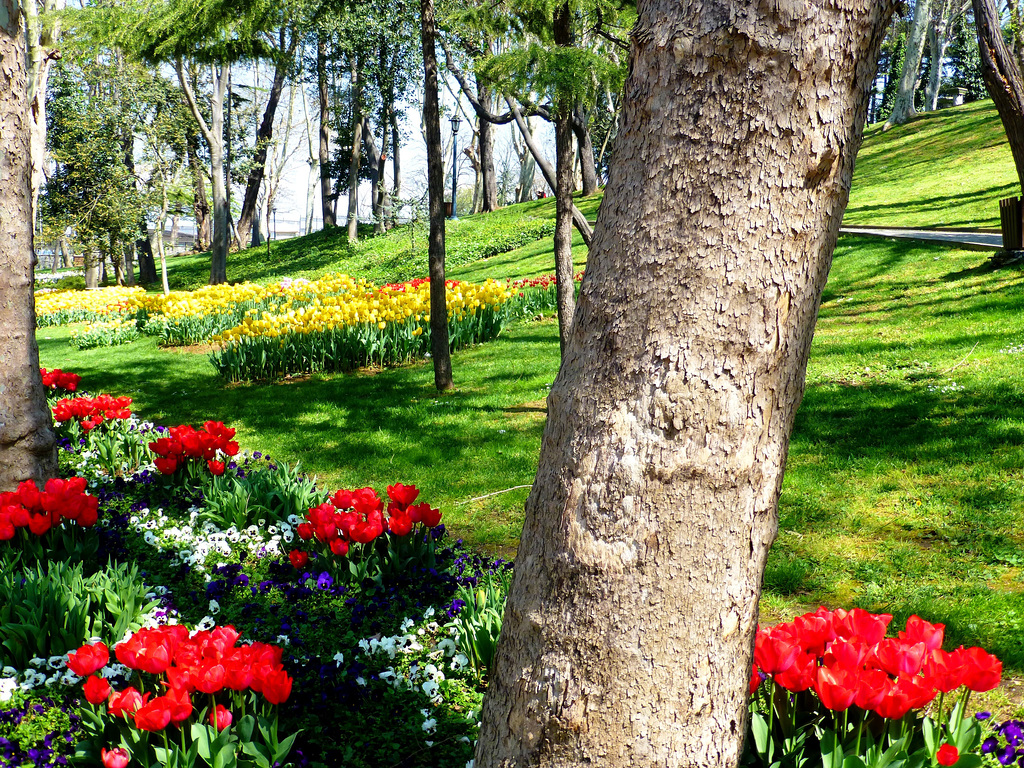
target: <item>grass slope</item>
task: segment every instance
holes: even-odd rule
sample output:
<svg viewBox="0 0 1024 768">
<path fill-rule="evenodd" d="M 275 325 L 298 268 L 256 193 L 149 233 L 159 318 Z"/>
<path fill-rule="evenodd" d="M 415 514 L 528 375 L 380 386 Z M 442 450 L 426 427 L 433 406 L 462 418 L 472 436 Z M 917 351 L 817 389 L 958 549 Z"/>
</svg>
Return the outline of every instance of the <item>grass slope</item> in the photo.
<svg viewBox="0 0 1024 768">
<path fill-rule="evenodd" d="M 857 160 L 849 204 L 844 220 L 846 225 L 976 229 L 999 227 L 999 199 L 1021 194 L 1004 129 L 991 99 L 958 107 L 922 114 L 908 124 L 883 133 L 880 125 L 869 127 Z"/>
</svg>

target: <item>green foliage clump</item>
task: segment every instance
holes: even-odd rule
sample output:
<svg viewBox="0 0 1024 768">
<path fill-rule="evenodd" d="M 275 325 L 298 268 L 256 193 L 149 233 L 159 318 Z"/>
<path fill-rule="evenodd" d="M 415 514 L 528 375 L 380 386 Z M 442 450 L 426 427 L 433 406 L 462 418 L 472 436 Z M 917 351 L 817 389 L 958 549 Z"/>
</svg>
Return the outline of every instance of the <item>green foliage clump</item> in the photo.
<svg viewBox="0 0 1024 768">
<path fill-rule="evenodd" d="M 204 506 L 199 518 L 211 521 L 224 531 L 232 526 L 239 530 L 255 524 L 263 527 L 287 520 L 290 515 L 304 516 L 308 509 L 322 502 L 324 493 L 318 491 L 315 481 L 301 474 L 298 462 L 292 467 L 285 462 L 270 464 L 266 462 L 247 462 L 239 474 L 229 473 L 219 476 L 205 475 L 203 488 Z"/>
<path fill-rule="evenodd" d="M 85 577 L 82 563 L 51 562 L 23 570 L 5 569 L 0 575 L 0 624 L 4 632 L 0 647 L 0 666 L 12 666 L 19 669 L 29 668 L 31 659 L 63 655 L 96 636 L 108 644 L 119 641 L 127 631 L 139 629 L 144 615 L 156 607 L 157 602 L 146 598 L 147 590 L 135 565 L 111 564 L 91 575 Z"/>
<path fill-rule="evenodd" d="M 512 571 L 509 567 L 497 572 L 489 571 L 482 575 L 476 587 L 461 585 L 454 596 L 465 604 L 449 626 L 455 628 L 459 650 L 466 655 L 473 667 L 482 675 L 486 675 L 492 664 L 502 626 L 506 599 L 511 585 Z"/>
</svg>

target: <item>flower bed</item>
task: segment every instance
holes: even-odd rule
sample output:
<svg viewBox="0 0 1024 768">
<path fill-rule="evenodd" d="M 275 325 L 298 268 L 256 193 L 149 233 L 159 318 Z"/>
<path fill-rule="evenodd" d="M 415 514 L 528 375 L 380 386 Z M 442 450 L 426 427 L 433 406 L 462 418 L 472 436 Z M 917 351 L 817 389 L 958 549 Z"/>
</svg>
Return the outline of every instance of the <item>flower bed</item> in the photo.
<svg viewBox="0 0 1024 768">
<path fill-rule="evenodd" d="M 91 414 L 61 420 L 61 465 L 70 479 L 0 497 L 0 540 L 8 526 L 15 534 L 0 542 L 0 632 L 20 638 L 16 651 L 0 643 L 0 755 L 14 764 L 56 765 L 72 760 L 111 765 L 207 765 L 218 754 L 222 763 L 373 767 L 384 765 L 464 767 L 471 758 L 485 682 L 493 656 L 511 573 L 510 564 L 473 555 L 445 535 L 442 512 L 429 504 L 429 492 L 398 481 L 382 489 L 326 489 L 270 456 L 239 451 L 233 428 L 218 422 L 165 428 L 141 423 L 117 397 L 81 395 L 105 417 L 87 431 L 80 422 Z M 981 649 L 941 650 L 943 628 L 913 617 L 895 639 L 886 637 L 890 616 L 823 609 L 757 634 L 748 764 L 833 768 L 977 766 L 983 753 L 1008 766 L 1024 748 L 1019 724 L 992 727 L 970 713 L 970 691 L 985 691 L 999 682 L 999 662 Z M 50 378 L 78 388 L 72 373 Z"/>
</svg>

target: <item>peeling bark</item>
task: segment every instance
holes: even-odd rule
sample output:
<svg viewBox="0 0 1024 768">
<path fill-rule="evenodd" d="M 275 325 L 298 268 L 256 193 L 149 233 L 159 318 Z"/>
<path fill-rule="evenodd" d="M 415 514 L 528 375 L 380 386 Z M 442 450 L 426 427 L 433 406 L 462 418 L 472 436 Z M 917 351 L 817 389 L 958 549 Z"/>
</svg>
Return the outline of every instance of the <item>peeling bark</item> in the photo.
<svg viewBox="0 0 1024 768">
<path fill-rule="evenodd" d="M 882 37 L 895 0 L 823 0 L 807 3 L 754 0 L 640 0 L 615 156 L 566 353 L 548 399 L 549 416 L 526 518 L 475 758 L 477 768 L 676 766 L 737 766 L 747 719 L 748 682 L 764 561 L 777 528 L 777 506 L 792 424 L 800 399 L 817 310 L 846 203 Z"/>
<path fill-rule="evenodd" d="M 22 481 L 32 479 L 40 485 L 57 474 L 56 441 L 41 379 L 35 329 L 33 273 L 36 262 L 33 239 L 32 198 L 31 119 L 28 102 L 25 39 L 19 4 L 13 0 L 0 0 L 0 178 L 0 491 L 11 491 Z"/>
</svg>

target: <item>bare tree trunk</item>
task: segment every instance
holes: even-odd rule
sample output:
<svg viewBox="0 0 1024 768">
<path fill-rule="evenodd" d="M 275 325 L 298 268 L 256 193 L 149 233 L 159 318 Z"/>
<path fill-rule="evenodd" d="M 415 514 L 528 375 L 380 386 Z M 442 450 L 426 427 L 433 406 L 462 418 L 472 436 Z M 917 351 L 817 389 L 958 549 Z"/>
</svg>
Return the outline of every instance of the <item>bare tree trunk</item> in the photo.
<svg viewBox="0 0 1024 768">
<path fill-rule="evenodd" d="M 529 146 L 524 142 L 521 146 L 517 144 L 513 134 L 513 140 L 519 162 L 519 179 L 516 187 L 515 202 L 519 203 L 528 202 L 532 197 L 532 192 L 536 174 L 536 164 Z M 527 132 L 532 131 L 527 118 L 526 123 Z"/>
<path fill-rule="evenodd" d="M 400 162 L 401 140 L 398 124 L 398 116 L 397 112 L 392 112 L 391 117 L 391 140 L 393 184 L 392 198 L 395 202 L 396 210 L 399 205 L 401 190 L 401 171 Z"/>
<path fill-rule="evenodd" d="M 573 174 L 574 161 L 572 119 L 571 108 L 563 103 L 567 97 L 562 94 L 563 107 L 554 114 L 556 153 L 556 182 L 553 188 L 556 199 L 556 220 L 554 236 L 554 249 L 560 352 L 564 355 L 569 340 L 573 318 L 576 309 L 572 251 L 573 203 L 572 195 L 574 191 Z M 573 43 L 572 34 L 572 16 L 569 2 L 555 8 L 553 19 L 553 38 L 556 45 L 569 48 Z"/>
<path fill-rule="evenodd" d="M 893 110 L 883 127 L 883 132 L 895 126 L 904 124 L 917 115 L 914 100 L 915 91 L 917 86 L 927 30 L 931 22 L 931 0 L 917 0 L 908 37 L 903 71 L 894 102 Z"/>
<path fill-rule="evenodd" d="M 582 183 L 582 196 L 588 196 L 594 194 L 598 191 L 598 181 L 596 167 L 596 161 L 591 133 L 589 129 L 589 122 L 582 105 L 578 105 L 572 120 L 572 129 L 577 139 Z"/>
<path fill-rule="evenodd" d="M 544 157 L 535 141 L 529 128 L 518 107 L 510 99 L 506 99 L 513 113 L 516 124 L 537 165 L 541 170 L 547 184 L 557 193 L 556 171 Z M 585 217 L 573 203 L 570 196 L 569 203 L 572 215 L 572 223 L 580 233 L 589 248 L 594 233 Z"/>
<path fill-rule="evenodd" d="M 368 117 L 364 115 L 360 125 L 360 132 L 367 157 L 367 161 L 371 175 L 371 202 L 375 233 L 380 234 L 384 232 L 383 206 L 382 183 L 382 176 L 384 164 L 384 156 L 378 152 L 372 126 Z"/>
<path fill-rule="evenodd" d="M 490 122 L 480 116 L 478 121 L 479 143 L 479 160 L 481 167 L 481 211 L 486 212 L 496 211 L 499 206 L 497 183 L 494 158 L 494 130 Z M 493 110 L 493 93 L 486 87 L 478 86 L 478 97 L 483 107 L 489 112 Z"/>
<path fill-rule="evenodd" d="M 46 97 L 48 77 L 52 61 L 60 58 L 60 51 L 56 49 L 61 27 L 60 18 L 51 16 L 46 24 L 41 24 L 39 13 L 51 14 L 64 10 L 66 0 L 43 0 L 41 6 L 38 0 L 25 0 L 23 5 L 26 21 L 26 36 L 28 51 L 27 91 L 31 120 L 32 200 L 33 227 L 38 213 L 38 200 L 45 174 L 46 140 L 47 125 L 46 112 Z"/>
<path fill-rule="evenodd" d="M 428 250 L 430 287 L 430 327 L 435 386 L 439 391 L 454 389 L 451 363 L 446 298 L 445 261 L 444 177 L 438 96 L 438 77 L 435 42 L 436 32 L 435 12 L 433 0 L 420 0 L 421 22 L 421 41 L 425 75 L 424 88 L 423 119 L 427 141 L 428 187 L 430 230 Z"/>
<path fill-rule="evenodd" d="M 186 138 L 187 156 L 193 191 L 193 207 L 196 224 L 196 237 L 194 248 L 198 253 L 209 249 L 212 241 L 211 211 L 207 195 L 204 175 L 198 159 L 199 137 L 190 131 Z"/>
<path fill-rule="evenodd" d="M 777 528 L 777 504 L 792 424 L 800 400 L 816 315 L 846 201 L 879 50 L 893 1 L 849 0 L 841 4 L 757 2 L 753 0 L 640 0 L 620 135 L 569 345 L 551 392 L 537 479 L 533 485 L 475 758 L 476 768 L 686 766 L 736 767 L 747 723 L 749 677 L 764 561 Z"/>
<path fill-rule="evenodd" d="M 199 107 L 189 79 L 186 75 L 182 62 L 179 58 L 176 63 L 176 72 L 188 105 L 209 147 L 213 203 L 213 238 L 211 258 L 210 285 L 227 282 L 226 266 L 230 237 L 230 213 L 228 208 L 224 162 L 224 102 L 229 70 L 227 63 L 211 66 L 212 86 L 210 105 L 211 122 L 208 126 Z"/>
<path fill-rule="evenodd" d="M 299 38 L 298 34 L 293 31 L 290 43 L 286 41 L 286 28 L 279 30 L 278 51 L 281 57 L 276 63 L 272 82 L 262 120 L 256 135 L 255 151 L 244 191 L 242 207 L 235 228 L 235 235 L 240 248 L 247 248 L 256 214 L 257 203 L 265 174 L 269 146 L 272 139 L 276 112 L 279 104 L 290 62 Z"/>
<path fill-rule="evenodd" d="M 359 174 L 361 163 L 362 132 L 361 128 L 362 120 L 362 84 L 359 74 L 358 56 L 352 54 L 350 61 L 352 129 L 352 143 L 350 161 L 347 227 L 347 237 L 350 244 L 358 241 L 358 200 Z"/>
<path fill-rule="evenodd" d="M 317 69 L 319 104 L 319 163 L 321 194 L 322 218 L 322 225 L 325 230 L 337 226 L 331 186 L 330 162 L 329 127 L 329 98 L 327 78 L 327 65 L 326 42 L 322 35 L 317 38 Z"/>
<path fill-rule="evenodd" d="M 1006 45 L 1002 35 L 999 10 L 995 0 L 973 0 L 973 9 L 980 50 L 983 78 L 987 89 L 995 104 L 1006 131 L 1020 183 L 1024 189 L 1024 77 L 1017 62 Z"/>
<path fill-rule="evenodd" d="M 25 38 L 20 9 L 16 0 L 0 0 L 0 174 L 0 272 L 0 388 L 0 491 L 11 491 L 23 480 L 34 480 L 41 487 L 46 480 L 58 474 L 56 443 L 39 368 L 39 354 L 35 336 L 34 269 L 36 262 L 33 239 L 32 195 L 31 117 L 28 103 Z"/>
</svg>

